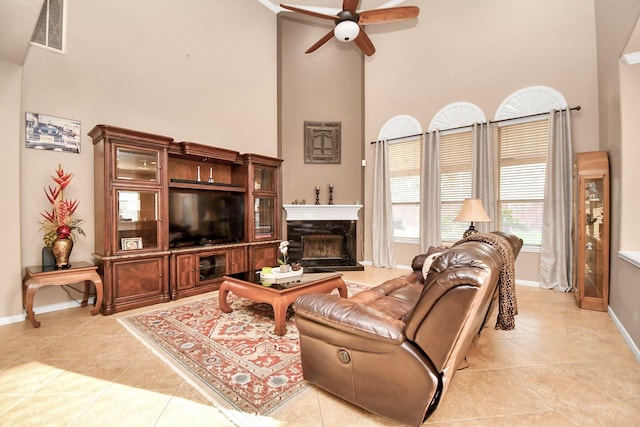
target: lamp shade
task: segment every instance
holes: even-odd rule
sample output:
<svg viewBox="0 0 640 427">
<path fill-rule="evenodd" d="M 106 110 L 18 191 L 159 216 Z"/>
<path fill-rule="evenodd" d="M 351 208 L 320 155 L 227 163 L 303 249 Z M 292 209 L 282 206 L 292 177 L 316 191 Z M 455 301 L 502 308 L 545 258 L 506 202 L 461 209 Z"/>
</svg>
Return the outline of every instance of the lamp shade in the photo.
<svg viewBox="0 0 640 427">
<path fill-rule="evenodd" d="M 334 29 L 334 36 L 339 40 L 343 42 L 348 42 L 354 40 L 359 34 L 360 30 L 360 26 L 356 22 L 349 20 L 345 20 L 337 24 Z"/>
<path fill-rule="evenodd" d="M 491 222 L 492 220 L 488 215 L 483 207 L 481 199 L 465 199 L 462 208 L 459 213 L 454 220 L 456 221 L 471 222 Z"/>
</svg>

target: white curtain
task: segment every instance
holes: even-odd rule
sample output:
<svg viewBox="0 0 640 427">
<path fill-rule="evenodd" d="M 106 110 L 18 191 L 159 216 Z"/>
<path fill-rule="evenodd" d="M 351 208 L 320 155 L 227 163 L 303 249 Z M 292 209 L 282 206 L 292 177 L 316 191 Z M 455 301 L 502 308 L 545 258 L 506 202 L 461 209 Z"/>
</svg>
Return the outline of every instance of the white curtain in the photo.
<svg viewBox="0 0 640 427">
<path fill-rule="evenodd" d="M 375 144 L 373 184 L 372 222 L 373 266 L 380 267 L 392 268 L 396 266 L 396 259 L 393 229 L 393 222 L 391 192 L 390 185 L 389 164 L 388 145 L 387 141 L 382 141 Z"/>
<path fill-rule="evenodd" d="M 421 171 L 420 186 L 420 247 L 422 253 L 426 253 L 430 246 L 440 246 L 440 207 L 441 203 L 440 188 L 440 130 L 434 130 L 424 135 L 422 142 Z"/>
<path fill-rule="evenodd" d="M 489 232 L 495 230 L 498 223 L 496 216 L 497 212 L 497 199 L 495 195 L 497 162 L 494 138 L 497 136 L 496 128 L 496 124 L 475 123 L 472 128 L 473 160 L 473 165 L 472 190 L 473 198 L 481 198 L 484 209 L 493 222 L 481 223 L 477 223 L 477 229 L 481 232 Z"/>
<path fill-rule="evenodd" d="M 540 286 L 547 289 L 554 289 L 566 292 L 572 290 L 572 259 L 573 255 L 572 236 L 572 190 L 573 186 L 572 177 L 573 157 L 572 142 L 570 126 L 570 109 L 558 111 L 554 110 L 550 113 L 549 132 L 549 145 L 545 191 L 542 237 L 540 259 Z"/>
</svg>

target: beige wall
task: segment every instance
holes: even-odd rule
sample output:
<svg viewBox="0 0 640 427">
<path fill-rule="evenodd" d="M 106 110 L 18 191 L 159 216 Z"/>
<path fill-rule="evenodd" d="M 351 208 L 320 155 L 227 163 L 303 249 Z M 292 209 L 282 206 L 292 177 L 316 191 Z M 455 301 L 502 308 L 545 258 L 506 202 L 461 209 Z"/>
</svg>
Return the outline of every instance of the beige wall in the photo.
<svg viewBox="0 0 640 427">
<path fill-rule="evenodd" d="M 331 182 L 334 186 L 334 204 L 352 204 L 357 200 L 361 201 L 362 187 L 362 161 L 363 121 L 363 61 L 362 56 L 351 46 L 332 40 L 312 54 L 304 54 L 306 50 L 331 29 L 328 25 L 287 14 L 279 18 L 280 72 L 280 120 L 281 156 L 284 160 L 282 168 L 283 176 L 283 202 L 287 204 L 305 199 L 307 204 L 315 203 L 315 186 L 320 185 L 320 204 L 327 204 L 329 196 L 328 187 Z M 304 141 L 303 130 L 305 121 L 332 121 L 341 122 L 341 164 L 304 164 Z M 363 226 L 360 220 L 358 232 L 361 239 Z"/>
<path fill-rule="evenodd" d="M 128 1 L 85 0 L 69 2 L 67 55 L 32 47 L 28 53 L 23 69 L 22 114 L 18 121 L 22 129 L 19 134 L 22 191 L 20 240 L 22 244 L 21 267 L 40 264 L 42 241 L 39 225 L 40 212 L 49 206 L 41 188 L 51 183 L 51 175 L 59 164 L 76 175 L 65 195 L 80 199 L 78 213 L 85 221 L 86 238 L 82 238 L 74 248 L 70 261 L 90 260 L 94 244 L 93 203 L 93 147 L 86 133 L 98 123 L 115 125 L 226 148 L 275 156 L 277 152 L 277 77 L 276 16 L 257 1 L 226 1 L 190 0 L 187 8 L 183 3 L 146 0 Z M 24 148 L 24 112 L 33 112 L 80 120 L 82 128 L 82 154 L 45 152 Z M 67 295 L 56 286 L 37 291 L 35 307 L 69 300 Z M 14 275 L 11 282 L 12 290 L 5 295 L 10 301 L 20 300 L 20 283 Z M 22 307 L 14 305 L 0 312 L 0 317 L 18 314 Z M 9 170 L 18 171 L 17 154 Z"/>
<path fill-rule="evenodd" d="M 638 212 L 640 212 L 640 199 L 637 195 L 640 178 L 637 161 L 640 157 L 640 122 L 637 118 L 640 111 L 640 64 L 629 65 L 620 62 L 621 112 L 621 135 L 622 145 L 620 151 L 621 176 L 620 183 L 620 228 L 626 231 L 620 234 L 620 241 L 619 246 L 620 250 L 640 251 L 640 230 L 637 226 Z"/>
<path fill-rule="evenodd" d="M 481 2 L 431 0 L 427 3 L 415 1 L 405 2 L 421 6 L 421 15 L 416 23 L 370 27 L 369 32 L 377 48 L 375 56 L 365 60 L 365 141 L 375 140 L 381 127 L 391 117 L 398 114 L 408 114 L 419 120 L 423 129 L 427 129 L 432 118 L 441 108 L 453 102 L 466 101 L 475 104 L 483 110 L 488 119 L 492 119 L 501 102 L 515 90 L 534 85 L 545 85 L 560 91 L 571 106 L 582 105 L 582 110 L 573 116 L 574 143 L 576 151 L 590 151 L 598 148 L 598 115 L 594 4 L 580 0 L 555 1 L 547 0 L 537 2 L 488 0 Z M 517 273 L 519 280 L 538 281 L 538 254 L 522 252 L 518 260 Z M 416 245 L 397 245 L 398 264 L 408 265 L 418 249 Z M 365 259 L 371 259 L 371 231 L 367 228 Z M 373 149 L 365 144 L 367 164 L 373 165 Z M 372 183 L 372 167 L 366 167 L 365 182 Z M 371 188 L 367 187 L 365 200 L 372 200 Z M 367 211 L 367 225 L 372 212 Z"/>
<path fill-rule="evenodd" d="M 629 136 L 629 140 L 622 135 L 624 128 L 628 134 L 633 124 L 625 122 L 630 116 L 635 123 L 640 112 L 636 106 L 636 102 L 630 102 L 629 98 L 637 89 L 639 75 L 637 70 L 621 64 L 620 59 L 637 23 L 640 10 L 640 0 L 596 0 L 596 22 L 598 57 L 600 125 L 600 149 L 608 151 L 611 170 L 611 207 L 612 205 L 610 284 L 609 308 L 620 322 L 629 338 L 635 343 L 637 349 L 640 345 L 640 285 L 638 281 L 639 271 L 637 267 L 619 258 L 617 253 L 623 248 L 621 244 L 623 237 L 629 235 L 637 236 L 638 230 L 634 223 L 622 225 L 622 212 L 620 208 L 623 198 L 623 183 L 637 182 L 640 177 L 637 166 L 625 167 L 627 155 L 637 147 L 637 139 Z M 621 115 L 621 92 L 625 92 L 623 105 L 626 111 Z M 637 191 L 634 191 L 632 197 L 637 198 Z M 624 118 L 625 124 L 620 126 Z"/>
<path fill-rule="evenodd" d="M 20 249 L 23 243 L 20 231 L 21 218 L 20 183 L 19 143 L 21 139 L 20 126 L 20 95 L 22 80 L 22 71 L 20 66 L 0 60 L 0 116 L 0 170 L 2 170 L 3 183 L 0 187 L 0 197 L 3 207 L 0 217 L 3 229 L 2 235 L 4 244 L 0 246 L 0 309 L 0 318 L 10 315 L 19 316 L 22 310 Z M 17 318 L 9 320 L 17 321 Z"/>
</svg>

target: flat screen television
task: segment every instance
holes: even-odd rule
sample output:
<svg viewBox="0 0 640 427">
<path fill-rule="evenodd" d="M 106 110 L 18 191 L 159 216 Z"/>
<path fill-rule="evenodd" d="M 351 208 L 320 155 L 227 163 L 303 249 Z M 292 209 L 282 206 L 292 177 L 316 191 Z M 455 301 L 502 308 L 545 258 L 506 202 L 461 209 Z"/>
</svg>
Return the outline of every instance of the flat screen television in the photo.
<svg viewBox="0 0 640 427">
<path fill-rule="evenodd" d="M 237 242 L 244 241 L 244 195 L 240 193 L 220 191 L 194 190 L 171 188 L 169 192 L 169 243 L 171 248 Z"/>
</svg>

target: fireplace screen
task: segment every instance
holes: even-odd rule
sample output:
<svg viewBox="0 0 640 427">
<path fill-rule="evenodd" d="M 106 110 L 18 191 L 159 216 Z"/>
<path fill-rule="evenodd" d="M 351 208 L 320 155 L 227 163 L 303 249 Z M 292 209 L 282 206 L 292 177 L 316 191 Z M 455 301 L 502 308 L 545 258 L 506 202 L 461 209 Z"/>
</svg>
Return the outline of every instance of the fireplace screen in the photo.
<svg viewBox="0 0 640 427">
<path fill-rule="evenodd" d="M 365 270 L 356 260 L 356 220 L 311 220 L 297 221 L 287 221 L 287 236 L 289 243 L 289 259 L 300 261 L 305 272 L 338 271 L 343 270 L 348 271 Z"/>
<path fill-rule="evenodd" d="M 302 255 L 302 260 L 323 259 L 341 259 L 343 255 L 343 236 L 335 234 L 310 234 L 302 236 L 303 257 Z"/>
</svg>

